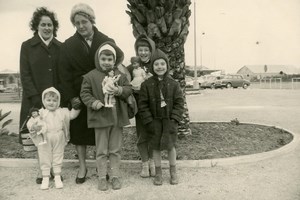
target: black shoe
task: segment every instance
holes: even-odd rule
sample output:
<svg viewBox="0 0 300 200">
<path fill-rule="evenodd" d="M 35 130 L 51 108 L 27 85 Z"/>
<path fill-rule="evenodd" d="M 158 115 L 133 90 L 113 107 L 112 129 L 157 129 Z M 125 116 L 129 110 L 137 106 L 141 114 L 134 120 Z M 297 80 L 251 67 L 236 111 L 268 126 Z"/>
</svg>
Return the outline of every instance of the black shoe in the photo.
<svg viewBox="0 0 300 200">
<path fill-rule="evenodd" d="M 36 180 L 36 184 L 41 184 L 42 183 L 42 179 L 44 178 L 41 178 L 37 177 Z"/>
<path fill-rule="evenodd" d="M 75 182 L 76 182 L 76 184 L 81 184 L 84 183 L 86 181 L 86 176 L 88 171 L 86 168 L 86 173 L 85 173 L 85 176 L 81 178 L 79 178 L 77 173 L 77 177 L 76 177 Z M 78 173 L 79 173 L 79 172 Z"/>
</svg>

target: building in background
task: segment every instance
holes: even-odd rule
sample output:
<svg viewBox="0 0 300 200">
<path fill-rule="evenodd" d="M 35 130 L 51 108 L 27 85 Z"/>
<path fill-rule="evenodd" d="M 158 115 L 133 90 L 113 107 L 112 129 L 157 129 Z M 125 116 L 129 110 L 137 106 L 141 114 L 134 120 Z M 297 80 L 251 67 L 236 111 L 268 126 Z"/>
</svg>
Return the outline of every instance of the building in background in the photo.
<svg viewBox="0 0 300 200">
<path fill-rule="evenodd" d="M 6 69 L 4 70 L 0 70 L 0 87 L 3 88 L 2 91 L 7 90 L 17 90 L 20 86 L 20 76 L 19 72 L 18 72 L 11 70 Z"/>
<path fill-rule="evenodd" d="M 246 65 L 237 71 L 237 74 L 240 74 L 244 76 L 244 78 L 245 78 L 249 80 L 260 80 L 266 78 L 275 78 L 282 77 L 290 75 L 299 75 L 300 73 L 300 68 L 294 67 L 296 66 L 280 65 Z"/>
</svg>

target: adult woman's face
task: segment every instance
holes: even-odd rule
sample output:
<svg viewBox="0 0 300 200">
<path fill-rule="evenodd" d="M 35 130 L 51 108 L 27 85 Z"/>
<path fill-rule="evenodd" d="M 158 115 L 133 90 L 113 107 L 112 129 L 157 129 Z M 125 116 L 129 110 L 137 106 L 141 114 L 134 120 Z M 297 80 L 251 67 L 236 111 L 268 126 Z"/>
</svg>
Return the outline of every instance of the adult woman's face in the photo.
<svg viewBox="0 0 300 200">
<path fill-rule="evenodd" d="M 38 32 L 44 40 L 48 40 L 53 34 L 53 29 L 54 29 L 52 20 L 47 16 L 42 16 L 38 26 Z"/>
<path fill-rule="evenodd" d="M 93 25 L 89 19 L 79 14 L 76 14 L 74 18 L 74 24 L 76 28 L 78 33 L 85 38 L 90 37 L 93 33 Z"/>
<path fill-rule="evenodd" d="M 145 63 L 149 61 L 151 56 L 151 52 L 149 47 L 140 46 L 139 48 L 138 46 L 137 53 L 143 63 Z"/>
</svg>

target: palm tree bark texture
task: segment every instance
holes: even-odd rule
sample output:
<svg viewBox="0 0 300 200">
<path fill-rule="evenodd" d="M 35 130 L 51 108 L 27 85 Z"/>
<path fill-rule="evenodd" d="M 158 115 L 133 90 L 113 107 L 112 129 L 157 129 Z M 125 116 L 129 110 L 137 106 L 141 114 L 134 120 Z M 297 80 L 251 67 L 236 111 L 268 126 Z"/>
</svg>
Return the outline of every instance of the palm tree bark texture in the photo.
<svg viewBox="0 0 300 200">
<path fill-rule="evenodd" d="M 157 47 L 163 51 L 168 55 L 171 69 L 170 73 L 175 80 L 179 82 L 184 95 L 185 102 L 184 104 L 185 110 L 183 115 L 183 119 L 179 124 L 178 134 L 181 136 L 191 134 L 191 131 L 189 125 L 190 121 L 188 109 L 186 101 L 185 78 L 185 59 L 184 44 L 188 35 L 189 21 L 191 14 L 189 7 L 191 3 L 191 0 L 126 0 L 128 1 L 126 13 L 130 16 L 134 37 L 136 38 L 141 34 L 145 34 L 155 42 Z"/>
</svg>

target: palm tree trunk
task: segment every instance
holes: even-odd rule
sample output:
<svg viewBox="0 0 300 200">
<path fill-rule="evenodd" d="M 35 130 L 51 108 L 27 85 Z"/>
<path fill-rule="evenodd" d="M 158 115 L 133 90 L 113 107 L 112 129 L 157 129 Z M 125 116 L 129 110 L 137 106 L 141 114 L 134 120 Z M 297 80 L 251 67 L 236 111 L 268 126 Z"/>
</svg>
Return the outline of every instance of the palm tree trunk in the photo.
<svg viewBox="0 0 300 200">
<path fill-rule="evenodd" d="M 191 134 L 191 131 L 189 127 L 190 119 L 186 101 L 185 82 L 185 59 L 184 44 L 188 35 L 189 21 L 191 14 L 189 7 L 192 1 L 188 0 L 128 0 L 128 9 L 130 10 L 125 12 L 130 16 L 133 30 L 133 34 L 136 38 L 141 34 L 145 34 L 153 40 L 158 48 L 165 52 L 168 56 L 171 70 L 170 71 L 171 76 L 177 81 L 179 82 L 184 95 L 185 102 L 184 106 L 185 110 L 183 115 L 183 119 L 179 125 L 179 135 L 184 135 Z"/>
</svg>

